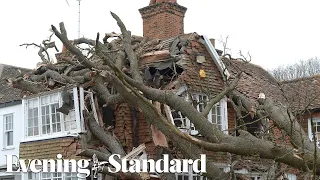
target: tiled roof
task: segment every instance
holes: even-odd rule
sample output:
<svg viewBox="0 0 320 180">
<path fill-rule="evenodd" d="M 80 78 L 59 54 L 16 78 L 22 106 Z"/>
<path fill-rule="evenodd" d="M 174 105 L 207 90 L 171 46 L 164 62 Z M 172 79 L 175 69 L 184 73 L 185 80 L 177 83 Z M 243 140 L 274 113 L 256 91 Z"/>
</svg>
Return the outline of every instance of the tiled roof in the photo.
<svg viewBox="0 0 320 180">
<path fill-rule="evenodd" d="M 312 109 L 320 109 L 320 74 L 309 77 L 300 78 L 288 81 L 279 82 L 268 72 L 261 67 L 250 63 L 245 63 L 238 60 L 234 60 L 229 67 L 232 74 L 236 74 L 240 70 L 244 71 L 236 89 L 243 94 L 252 99 L 257 100 L 259 93 L 264 93 L 267 98 L 271 98 L 274 102 L 289 106 L 293 111 L 297 110 Z"/>
<path fill-rule="evenodd" d="M 234 75 L 241 70 L 243 71 L 242 75 L 239 81 L 237 86 L 237 90 L 251 99 L 256 100 L 257 100 L 260 93 L 264 93 L 266 96 L 266 98 L 270 98 L 277 102 L 284 104 L 286 104 L 283 94 L 281 90 L 279 82 L 268 72 L 266 70 L 259 66 L 251 63 L 246 63 L 242 61 L 238 60 L 231 60 L 229 68 L 230 72 Z"/>
<path fill-rule="evenodd" d="M 286 96 L 293 110 L 302 110 L 306 108 L 309 109 L 319 109 L 320 107 L 320 75 L 314 75 L 314 76 L 295 79 L 290 81 L 286 81 L 282 82 L 282 86 L 285 92 L 286 92 Z"/>
<path fill-rule="evenodd" d="M 258 157 L 242 157 L 242 158 L 238 160 L 234 166 L 235 169 L 238 170 L 243 169 L 247 169 L 249 172 L 254 171 L 266 172 L 274 163 L 272 160 L 262 159 L 261 159 Z"/>
<path fill-rule="evenodd" d="M 0 64 L 0 104 L 13 101 L 20 100 L 22 96 L 22 91 L 19 89 L 14 88 L 8 85 L 8 83 L 7 79 L 10 78 L 14 78 L 18 76 L 22 75 L 28 71 L 30 70 L 24 68 L 16 67 L 10 65 Z"/>
</svg>

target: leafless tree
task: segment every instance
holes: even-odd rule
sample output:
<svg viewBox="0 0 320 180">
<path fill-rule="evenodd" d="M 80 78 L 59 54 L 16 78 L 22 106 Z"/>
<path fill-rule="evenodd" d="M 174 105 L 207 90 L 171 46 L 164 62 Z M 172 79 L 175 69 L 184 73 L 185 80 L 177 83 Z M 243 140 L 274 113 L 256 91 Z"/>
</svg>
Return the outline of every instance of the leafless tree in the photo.
<svg viewBox="0 0 320 180">
<path fill-rule="evenodd" d="M 297 63 L 291 65 L 281 66 L 276 68 L 272 70 L 271 71 L 275 78 L 281 81 L 288 80 L 292 80 L 298 78 L 306 77 L 315 75 L 320 73 L 320 60 L 316 57 L 312 58 L 311 58 L 305 61 L 302 60 Z"/>
<path fill-rule="evenodd" d="M 251 74 L 243 72 L 243 68 L 234 68 L 230 78 L 225 81 L 226 87 L 218 94 L 211 98 L 202 112 L 198 112 L 193 105 L 171 91 L 145 85 L 146 80 L 141 74 L 138 63 L 141 48 L 156 43 L 160 40 L 148 40 L 147 38 L 132 36 L 118 16 L 111 13 L 123 33 L 114 41 L 108 42 L 106 37 L 101 43 L 99 32 L 95 40 L 83 38 L 70 41 L 63 23 L 60 23 L 60 30 L 52 25 L 52 30 L 68 50 L 69 56 L 59 57 L 64 62 L 53 64 L 49 63 L 45 64 L 27 76 L 14 79 L 10 79 L 10 83 L 15 87 L 31 93 L 37 93 L 50 90 L 51 86 L 59 87 L 67 84 L 80 85 L 95 92 L 104 103 L 98 106 L 104 106 L 124 102 L 138 108 L 144 115 L 146 121 L 154 126 L 164 134 L 181 152 L 187 158 L 197 159 L 204 151 L 221 152 L 227 152 L 238 156 L 257 157 L 270 160 L 275 163 L 280 163 L 296 168 L 305 172 L 310 172 L 320 164 L 320 155 L 297 120 L 289 107 L 275 102 L 269 96 L 251 99 L 243 93 L 243 89 L 239 88 L 238 83 L 243 77 Z M 273 124 L 267 127 L 266 132 L 271 132 L 274 127 L 280 130 L 285 136 L 290 138 L 290 145 L 283 141 L 276 140 L 272 138 L 262 138 L 254 135 L 239 126 L 236 130 L 236 135 L 228 135 L 220 131 L 217 126 L 207 121 L 207 115 L 212 107 L 224 97 L 232 104 L 240 121 L 247 117 L 260 121 L 268 119 L 272 120 Z M 99 159 L 106 160 L 112 153 L 126 155 L 122 146 L 113 135 L 105 131 L 94 119 L 90 109 L 85 113 L 89 129 L 89 133 L 108 148 L 98 150 L 90 149 L 84 149 L 82 155 L 91 157 L 95 153 Z M 168 121 L 167 117 L 160 108 L 159 104 L 166 105 L 170 108 L 181 112 L 188 117 L 204 138 L 200 138 L 183 133 Z M 230 179 L 234 174 L 221 171 L 212 161 L 208 160 L 206 176 L 215 179 Z M 137 174 L 124 173 L 126 174 L 111 174 L 117 177 L 126 177 L 126 179 L 141 179 L 142 177 Z M 91 55 L 87 56 L 75 45 L 86 44 L 91 47 Z M 222 56 L 223 61 L 231 65 L 233 61 L 240 61 L 231 58 L 231 56 Z M 110 84 L 116 90 L 116 94 L 110 93 L 109 88 Z M 317 70 L 311 70 L 307 73 L 313 73 Z M 46 84 L 49 78 L 51 83 Z M 277 166 L 272 166 L 274 170 Z M 168 179 L 173 176 L 168 175 Z"/>
</svg>

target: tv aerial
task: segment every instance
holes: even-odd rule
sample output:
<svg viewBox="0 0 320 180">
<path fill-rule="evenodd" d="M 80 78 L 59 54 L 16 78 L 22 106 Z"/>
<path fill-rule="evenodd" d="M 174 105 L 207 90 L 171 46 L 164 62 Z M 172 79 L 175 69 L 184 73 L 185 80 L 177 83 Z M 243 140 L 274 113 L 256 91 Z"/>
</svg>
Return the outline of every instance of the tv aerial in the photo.
<svg viewBox="0 0 320 180">
<path fill-rule="evenodd" d="M 81 16 L 81 0 L 75 0 L 78 1 L 78 38 L 80 38 L 80 24 L 81 20 L 80 22 L 81 18 L 80 20 Z M 69 0 L 66 0 L 66 2 L 70 8 L 70 5 L 68 1 Z"/>
</svg>

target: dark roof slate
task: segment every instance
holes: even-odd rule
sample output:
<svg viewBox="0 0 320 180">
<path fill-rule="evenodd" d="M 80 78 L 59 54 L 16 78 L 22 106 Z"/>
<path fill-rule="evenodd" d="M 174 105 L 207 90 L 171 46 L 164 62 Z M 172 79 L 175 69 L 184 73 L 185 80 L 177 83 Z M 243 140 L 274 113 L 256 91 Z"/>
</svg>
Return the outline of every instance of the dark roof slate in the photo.
<svg viewBox="0 0 320 180">
<path fill-rule="evenodd" d="M 16 101 L 21 99 L 23 95 L 21 90 L 19 89 L 14 88 L 9 85 L 7 80 L 10 78 L 14 78 L 23 74 L 29 71 L 28 69 L 12 66 L 10 65 L 0 64 L 0 104 Z"/>
</svg>

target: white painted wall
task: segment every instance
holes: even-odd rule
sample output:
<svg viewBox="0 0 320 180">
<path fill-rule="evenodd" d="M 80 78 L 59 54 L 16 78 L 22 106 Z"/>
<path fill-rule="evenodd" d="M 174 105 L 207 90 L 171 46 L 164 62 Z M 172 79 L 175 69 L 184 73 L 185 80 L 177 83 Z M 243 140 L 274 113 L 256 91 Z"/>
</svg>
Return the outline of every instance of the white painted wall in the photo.
<svg viewBox="0 0 320 180">
<path fill-rule="evenodd" d="M 19 105 L 15 105 L 6 107 L 1 107 L 0 110 L 0 166 L 1 168 L 5 167 L 6 169 L 6 155 L 14 155 L 19 156 L 19 148 L 21 137 L 23 130 L 23 109 L 22 104 L 17 104 Z M 4 129 L 5 131 L 4 122 L 4 115 L 13 113 L 13 146 L 10 148 L 5 148 L 4 141 Z M 1 171 L 0 176 L 4 176 L 13 175 Z M 15 179 L 20 179 L 20 178 L 19 174 Z"/>
</svg>

